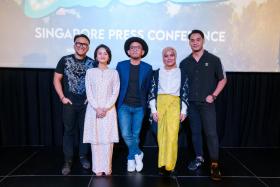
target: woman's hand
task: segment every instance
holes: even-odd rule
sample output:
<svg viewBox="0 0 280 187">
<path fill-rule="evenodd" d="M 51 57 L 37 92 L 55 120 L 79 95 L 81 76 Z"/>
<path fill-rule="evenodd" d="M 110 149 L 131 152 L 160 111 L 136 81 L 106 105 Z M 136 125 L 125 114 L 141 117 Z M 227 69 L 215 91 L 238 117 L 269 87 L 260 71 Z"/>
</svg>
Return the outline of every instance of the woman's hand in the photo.
<svg viewBox="0 0 280 187">
<path fill-rule="evenodd" d="M 155 122 L 158 122 L 158 113 L 156 112 L 154 113 L 152 113 L 153 119 Z"/>
<path fill-rule="evenodd" d="M 180 122 L 183 122 L 185 120 L 186 116 L 186 114 L 182 114 L 181 112 L 180 117 Z"/>
<path fill-rule="evenodd" d="M 107 112 L 103 112 L 105 111 L 101 108 L 97 108 L 96 111 L 96 116 L 97 118 L 101 118 L 105 117 L 106 113 Z"/>
</svg>

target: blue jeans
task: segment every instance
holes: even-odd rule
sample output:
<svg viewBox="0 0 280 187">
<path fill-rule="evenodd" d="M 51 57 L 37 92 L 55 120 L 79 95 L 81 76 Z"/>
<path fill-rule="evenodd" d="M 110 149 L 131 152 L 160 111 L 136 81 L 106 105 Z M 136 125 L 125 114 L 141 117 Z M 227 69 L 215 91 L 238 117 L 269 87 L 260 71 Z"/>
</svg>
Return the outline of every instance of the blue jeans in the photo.
<svg viewBox="0 0 280 187">
<path fill-rule="evenodd" d="M 134 107 L 123 104 L 118 110 L 118 115 L 119 125 L 121 132 L 123 138 L 128 148 L 129 153 L 127 159 L 130 160 L 134 160 L 135 155 L 141 153 L 141 151 L 139 147 L 139 137 L 142 125 L 142 123 L 144 116 L 144 111 L 143 107 Z"/>
</svg>

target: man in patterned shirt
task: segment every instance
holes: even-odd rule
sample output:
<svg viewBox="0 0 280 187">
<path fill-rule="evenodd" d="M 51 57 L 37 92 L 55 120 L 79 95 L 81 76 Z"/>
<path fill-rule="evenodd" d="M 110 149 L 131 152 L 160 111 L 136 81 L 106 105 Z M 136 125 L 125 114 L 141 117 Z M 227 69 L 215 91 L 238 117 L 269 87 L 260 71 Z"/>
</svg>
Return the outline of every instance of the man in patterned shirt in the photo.
<svg viewBox="0 0 280 187">
<path fill-rule="evenodd" d="M 64 56 L 59 61 L 55 70 L 53 83 L 56 91 L 60 99 L 63 104 L 63 122 L 64 126 L 63 145 L 64 158 L 65 160 L 62 170 L 62 175 L 67 175 L 71 172 L 71 168 L 73 159 L 74 141 L 76 130 L 79 130 L 79 154 L 80 162 L 83 168 L 88 169 L 90 168 L 90 164 L 86 157 L 88 152 L 88 145 L 83 143 L 83 136 L 84 120 L 86 108 L 87 101 L 86 97 L 85 84 L 85 79 L 86 71 L 90 68 L 96 67 L 97 63 L 87 56 L 86 55 L 89 49 L 90 40 L 87 36 L 83 34 L 79 34 L 74 37 L 74 47 L 75 53 L 70 55 Z"/>
</svg>

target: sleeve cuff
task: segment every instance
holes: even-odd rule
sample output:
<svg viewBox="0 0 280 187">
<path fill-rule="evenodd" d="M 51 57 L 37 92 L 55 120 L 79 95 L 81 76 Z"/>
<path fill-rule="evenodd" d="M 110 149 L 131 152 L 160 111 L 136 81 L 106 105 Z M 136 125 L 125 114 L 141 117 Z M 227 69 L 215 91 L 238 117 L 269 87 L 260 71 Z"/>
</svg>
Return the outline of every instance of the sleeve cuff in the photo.
<svg viewBox="0 0 280 187">
<path fill-rule="evenodd" d="M 187 106 L 183 101 L 182 103 L 181 114 L 185 114 L 186 116 L 187 112 Z"/>
<path fill-rule="evenodd" d="M 149 102 L 151 110 L 152 113 L 156 113 L 157 112 L 155 104 L 155 99 L 154 99 Z"/>
</svg>

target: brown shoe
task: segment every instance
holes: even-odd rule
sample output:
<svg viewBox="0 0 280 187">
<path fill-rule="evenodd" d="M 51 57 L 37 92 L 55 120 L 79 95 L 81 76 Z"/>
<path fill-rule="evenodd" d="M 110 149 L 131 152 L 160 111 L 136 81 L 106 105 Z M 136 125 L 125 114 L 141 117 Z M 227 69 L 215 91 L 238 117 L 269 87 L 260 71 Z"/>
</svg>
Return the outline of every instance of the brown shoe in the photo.
<svg viewBox="0 0 280 187">
<path fill-rule="evenodd" d="M 211 165 L 211 179 L 215 181 L 220 181 L 222 179 L 220 170 L 217 162 L 212 162 Z"/>
</svg>

